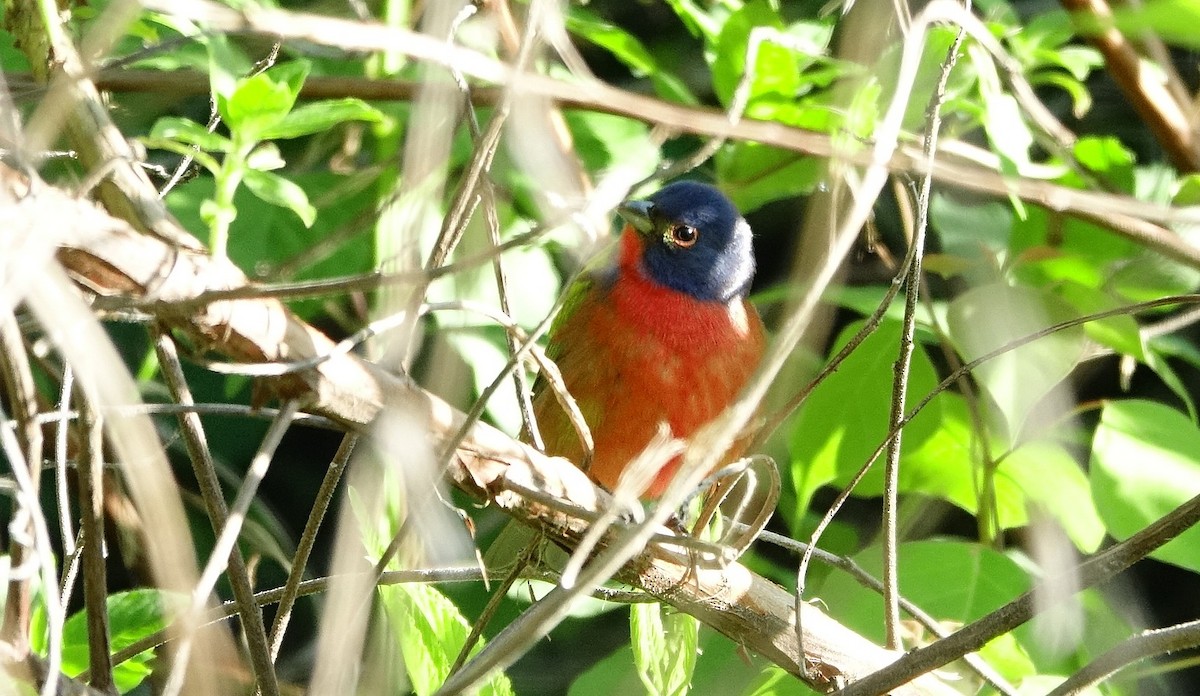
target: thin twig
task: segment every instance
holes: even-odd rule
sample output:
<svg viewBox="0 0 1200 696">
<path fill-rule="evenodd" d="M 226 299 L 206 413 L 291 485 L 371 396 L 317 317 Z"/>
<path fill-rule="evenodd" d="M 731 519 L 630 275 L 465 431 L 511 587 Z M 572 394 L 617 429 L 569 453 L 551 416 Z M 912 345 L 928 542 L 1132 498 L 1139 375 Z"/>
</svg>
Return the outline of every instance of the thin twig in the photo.
<svg viewBox="0 0 1200 696">
<path fill-rule="evenodd" d="M 314 546 L 319 529 L 335 493 L 338 484 L 358 440 L 358 435 L 348 432 L 344 437 L 327 470 L 313 503 L 312 508 L 293 557 L 291 569 L 287 578 L 271 630 L 270 643 L 270 658 L 273 662 L 277 657 L 289 622 L 292 608 L 299 593 L 308 559 Z"/>
<path fill-rule="evenodd" d="M 0 308 L 0 379 L 2 383 L 4 400 L 13 415 L 14 430 L 23 456 L 21 460 L 30 468 L 27 472 L 33 498 L 37 499 L 39 486 L 43 444 L 42 428 L 37 424 L 38 400 L 37 388 L 17 320 L 12 308 L 6 305 Z M 12 643 L 20 659 L 29 651 L 29 636 L 33 590 L 33 576 L 8 582 L 4 614 L 0 636 Z M 11 522 L 13 535 L 9 545 L 9 557 L 13 568 L 33 560 L 28 554 L 29 550 L 19 538 L 28 539 L 33 535 L 33 519 L 15 513 Z M 21 466 L 16 460 L 10 459 L 10 468 Z"/>
<path fill-rule="evenodd" d="M 911 246 L 906 297 L 900 341 L 899 356 L 896 361 L 889 421 L 893 426 L 903 417 L 914 349 L 914 338 L 919 300 L 932 180 L 932 175 L 925 175 L 922 180 L 917 202 L 917 215 Z M 883 538 L 883 573 L 886 644 L 891 649 L 900 649 L 899 583 L 898 568 L 898 501 L 900 456 L 903 433 L 902 429 L 889 443 L 884 470 Z M 960 29 L 949 48 L 927 108 L 923 152 L 930 160 L 934 157 L 941 124 L 940 113 L 945 97 L 946 86 L 959 54 L 966 32 Z"/>
<path fill-rule="evenodd" d="M 227 558 L 229 581 L 238 605 L 258 688 L 266 696 L 278 695 L 279 689 L 268 646 L 262 614 L 253 601 L 253 586 L 245 560 L 240 549 L 235 544 L 230 547 Z M 228 527 L 229 514 L 200 417 L 195 411 L 180 411 L 178 421 L 198 485 L 214 532 L 220 533 Z M 155 347 L 164 381 L 174 400 L 182 406 L 194 406 L 194 399 L 183 372 L 174 341 L 166 331 L 158 330 L 155 339 Z"/>
<path fill-rule="evenodd" d="M 113 405 L 102 410 L 102 415 L 113 417 L 124 417 L 144 415 L 177 415 L 181 413 L 193 413 L 204 415 L 232 416 L 270 420 L 275 418 L 280 410 L 270 407 L 260 407 L 233 403 L 217 402 L 215 403 L 195 403 L 186 405 L 174 403 L 144 403 L 133 405 Z M 293 423 L 331 430 L 342 430 L 341 426 L 333 420 L 323 416 L 310 414 L 297 414 Z M 65 425 L 79 416 L 78 411 L 68 410 L 57 410 L 53 412 L 38 414 L 36 420 L 41 425 L 53 423 Z"/>
<path fill-rule="evenodd" d="M 103 452 L 103 431 L 100 419 L 85 397 L 79 400 L 81 412 L 81 427 L 79 467 L 77 476 L 83 536 L 82 557 L 85 603 L 87 622 L 90 685 L 95 689 L 116 696 L 116 691 L 110 658 L 110 637 L 107 607 L 107 580 L 104 556 L 105 541 L 104 536 L 102 474 Z"/>
<path fill-rule="evenodd" d="M 36 564 L 42 584 L 42 597 L 47 617 L 48 674 L 58 674 L 62 667 L 63 627 L 66 618 L 61 596 L 58 592 L 55 562 L 49 531 L 33 484 L 30 467 L 12 428 L 0 427 L 0 450 L 8 459 L 14 479 L 17 485 L 16 506 L 13 517 L 19 521 L 24 514 L 32 518 L 27 535 L 22 533 L 24 525 L 10 527 L 14 532 L 14 541 L 22 544 L 31 552 L 23 565 L 30 566 Z M 47 680 L 40 692 L 42 696 L 53 696 L 56 684 L 54 680 Z M 0 426 L 8 425 L 9 419 L 0 408 Z M 28 642 L 28 633 L 21 635 Z M 20 567 L 14 565 L 14 571 Z"/>
<path fill-rule="evenodd" d="M 1072 696 L 1081 693 L 1130 665 L 1153 656 L 1200 646 L 1200 619 L 1161 629 L 1148 630 L 1125 640 L 1100 655 L 1049 692 L 1046 696 Z"/>
</svg>

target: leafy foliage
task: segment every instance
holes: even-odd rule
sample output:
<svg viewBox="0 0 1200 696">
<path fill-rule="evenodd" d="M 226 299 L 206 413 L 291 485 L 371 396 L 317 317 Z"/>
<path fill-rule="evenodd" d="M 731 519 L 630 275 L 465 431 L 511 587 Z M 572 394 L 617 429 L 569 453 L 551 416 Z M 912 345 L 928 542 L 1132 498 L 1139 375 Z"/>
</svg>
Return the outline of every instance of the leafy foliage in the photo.
<svg viewBox="0 0 1200 696">
<path fill-rule="evenodd" d="M 363 348 L 465 411 L 490 392 L 482 417 L 514 436 L 528 432 L 512 375 L 512 342 L 536 329 L 609 223 L 586 203 L 714 146 L 692 176 L 713 180 L 756 225 L 761 310 L 773 323 L 809 279 L 790 272 L 800 197 L 811 196 L 813 219 L 858 197 L 859 171 L 895 94 L 901 43 L 882 29 L 877 63 L 863 65 L 844 45 L 855 15 L 821 11 L 817 3 L 667 1 L 659 4 L 569 3 L 549 39 L 562 59 L 541 54 L 523 67 L 580 96 L 569 108 L 538 101 L 514 78 L 488 97 L 457 90 L 488 86 L 494 57 L 512 58 L 503 21 L 463 15 L 447 41 L 479 51 L 445 65 L 415 59 L 404 46 L 366 58 L 331 37 L 285 38 L 270 62 L 253 63 L 263 46 L 166 11 L 145 12 L 126 28 L 113 53 L 127 69 L 205 71 L 212 105 L 141 103 L 132 94 L 112 96 L 127 137 L 137 138 L 168 171 L 189 157 L 197 166 L 164 196 L 179 223 L 259 282 L 350 280 L 348 291 L 286 300 L 301 317 L 341 338 L 389 311 L 388 331 L 414 331 L 401 359 Z M 1062 535 L 1064 563 L 1130 537 L 1200 493 L 1200 452 L 1195 383 L 1200 357 L 1193 335 L 1162 329 L 1192 297 L 1146 309 L 1130 305 L 1197 292 L 1200 271 L 1111 220 L 1120 203 L 1135 201 L 1183 211 L 1200 203 L 1200 177 L 1143 142 L 1154 134 L 1128 115 L 1101 80 L 1106 63 L 1086 39 L 1110 28 L 1087 16 L 987 0 L 974 10 L 1004 55 L 967 36 L 942 98 L 940 159 L 1005 177 L 991 188 L 942 178 L 928 204 L 930 240 L 920 291 L 898 483 L 905 540 L 899 547 L 900 591 L 949 632 L 1023 594 L 1058 566 L 1025 537 Z M 912 237 L 905 175 L 874 207 L 879 255 L 854 259 L 870 278 L 826 294 L 839 314 L 797 371 L 778 378 L 764 415 L 805 388 L 813 372 L 866 329 L 870 334 L 805 400 L 764 447 L 781 469 L 783 488 L 775 529 L 806 540 L 833 494 L 847 486 L 886 444 L 904 302 L 893 301 L 877 324 L 870 321 Z M 810 693 L 792 676 L 663 604 L 635 604 L 628 614 L 597 602 L 505 673 L 491 676 L 481 693 L 527 693 L 776 694 Z M 411 584 L 377 588 L 372 629 L 401 658 L 394 693 L 432 694 L 444 683 L 489 595 L 479 582 L 466 587 Z M 988 642 L 979 655 L 1023 692 L 1045 692 L 1090 660 L 1143 628 L 1124 605 L 1160 599 L 1089 590 L 1058 608 L 1076 620 L 1022 628 Z M 316 482 L 299 473 L 270 492 L 239 541 L 272 584 L 281 584 L 295 543 L 286 535 L 303 526 Z M 753 121 L 760 140 L 657 126 L 659 116 L 592 101 L 569 40 L 605 81 L 653 95 L 673 108 L 719 109 L 730 126 Z M 875 517 L 885 478 L 875 462 L 821 542 L 877 577 L 883 574 Z M 135 575 L 107 603 L 114 652 L 167 626 L 174 597 Z M 817 568 L 809 591 L 835 619 L 875 641 L 884 639 L 882 601 L 841 569 Z M 1156 0 L 1116 10 L 1111 26 L 1131 36 L 1196 49 L 1196 5 L 1189 0 Z M 928 102 L 958 28 L 935 25 L 924 44 L 900 139 L 907 147 L 931 127 Z M 359 520 L 353 556 L 377 561 L 394 532 L 413 524 L 414 495 L 389 478 L 388 521 Z M 261 431 L 210 427 L 211 448 L 221 466 L 246 467 Z M 188 375 L 202 398 L 261 406 L 245 378 L 198 371 Z M 1151 555 L 1200 585 L 1200 533 L 1193 527 Z M 73 678 L 88 669 L 87 615 L 80 609 L 64 623 L 63 673 Z M 436 278 L 381 284 L 375 272 L 422 268 L 436 245 L 459 234 Z M 756 571 L 795 588 L 795 561 L 759 545 L 743 560 Z M 130 692 L 159 668 L 149 650 L 115 667 L 117 688 Z M 484 544 L 497 524 L 491 513 L 439 492 L 438 507 L 459 510 Z M 19 27 L 0 33 L 0 61 L 6 74 L 30 69 Z M 62 365 L 44 356 L 35 371 L 44 404 L 58 400 Z M 1119 696 L 1166 682 L 1136 675 L 1107 681 L 1098 691 Z M 100 21 L 107 2 L 76 6 L 69 27 L 81 35 Z M 1027 84 L 1078 137 L 1064 138 L 1030 107 Z M 293 472 L 321 471 L 327 462 L 319 447 L 295 446 Z M 381 2 L 383 22 L 413 25 L 419 3 Z M 146 355 L 146 338 L 115 325 L 110 332 L 127 355 Z M 407 96 L 351 96 L 368 79 L 373 88 L 410 84 Z M 509 599 L 484 635 L 491 640 L 523 603 Z M 346 95 L 317 101 L 304 91 L 318 77 Z M 1117 203 L 1082 211 L 1066 192 L 1084 192 Z M 164 395 L 151 359 L 139 385 L 147 397 Z M 28 632 L 36 653 L 47 655 L 45 612 Z M 508 118 L 495 153 L 484 150 L 490 119 Z M 1178 221 L 1162 232 L 1195 244 L 1197 225 Z M 837 157 L 815 157 L 787 135 L 803 135 Z M 927 628 L 911 628 L 906 647 L 937 640 Z M 69 165 L 47 167 L 46 177 L 88 174 Z M 138 544 L 108 540 L 132 564 Z M 960 365 L 976 362 L 969 374 L 939 387 Z M 196 505 L 195 537 L 212 537 Z M 178 437 L 176 421 L 162 421 L 166 439 Z M 429 454 L 395 453 L 402 465 Z M 315 641 L 311 621 L 297 640 Z M 493 257 L 507 276 L 500 289 Z"/>
</svg>

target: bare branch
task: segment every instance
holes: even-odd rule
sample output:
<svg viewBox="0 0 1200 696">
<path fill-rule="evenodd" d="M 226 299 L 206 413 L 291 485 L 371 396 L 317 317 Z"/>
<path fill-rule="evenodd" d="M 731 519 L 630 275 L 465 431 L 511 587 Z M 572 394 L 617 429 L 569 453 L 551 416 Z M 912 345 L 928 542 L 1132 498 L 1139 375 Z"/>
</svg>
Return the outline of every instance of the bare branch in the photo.
<svg viewBox="0 0 1200 696">
<path fill-rule="evenodd" d="M 1047 696 L 1068 696 L 1081 693 L 1127 666 L 1153 656 L 1200 646 L 1200 619 L 1166 628 L 1145 631 L 1123 641 L 1099 656 L 1047 694 Z"/>
<path fill-rule="evenodd" d="M 245 560 L 235 543 L 229 550 L 227 575 L 238 606 L 258 687 L 265 694 L 278 694 L 278 687 L 268 646 L 262 615 L 253 600 L 253 587 Z M 214 533 L 219 534 L 228 525 L 229 514 L 199 414 L 193 411 L 180 411 L 178 421 L 194 472 Z M 155 346 L 165 383 L 174 400 L 182 406 L 194 405 L 194 399 L 184 376 L 174 341 L 167 334 L 159 333 L 155 338 Z"/>
<path fill-rule="evenodd" d="M 80 507 L 82 519 L 82 556 L 85 603 L 87 614 L 89 669 L 92 676 L 90 683 L 93 688 L 115 696 L 116 692 L 110 657 L 110 634 L 107 607 L 107 571 L 104 559 L 103 488 L 102 466 L 103 462 L 103 431 L 101 421 L 93 406 L 81 395 L 80 401 L 81 417 L 81 452 L 78 475 Z"/>
<path fill-rule="evenodd" d="M 725 568 L 694 569 L 687 555 L 660 550 L 641 552 L 616 575 L 692 615 L 799 676 L 802 662 L 792 627 L 795 621 L 790 593 L 736 564 Z M 447 473 L 460 488 L 491 503 L 569 545 L 579 541 L 588 524 L 530 501 L 514 491 L 509 481 L 571 500 L 578 506 L 597 511 L 606 505 L 607 495 L 565 460 L 548 458 L 486 425 L 476 423 L 458 449 Z M 85 230 L 65 230 L 59 259 L 86 289 L 104 294 L 127 293 L 138 297 L 152 292 L 164 300 L 180 299 L 213 288 L 230 288 L 246 281 L 228 261 L 167 246 L 161 241 L 115 225 L 110 234 L 94 235 Z M 450 440 L 465 417 L 432 394 L 351 354 L 341 354 L 306 371 L 269 380 L 267 384 L 284 398 L 302 398 L 309 409 L 362 431 L 389 402 L 421 415 L 436 447 Z M 165 316 L 163 320 L 192 339 L 235 358 L 252 362 L 303 359 L 328 352 L 334 343 L 271 300 L 239 300 L 212 304 L 195 313 Z M 835 678 L 856 679 L 895 659 L 897 654 L 882 649 L 836 623 L 814 606 L 802 605 L 807 634 L 803 661 L 819 666 L 816 673 L 826 686 Z M 914 685 L 912 693 L 941 693 L 946 691 L 936 679 Z M 65 197 L 60 205 L 88 205 Z"/>
</svg>

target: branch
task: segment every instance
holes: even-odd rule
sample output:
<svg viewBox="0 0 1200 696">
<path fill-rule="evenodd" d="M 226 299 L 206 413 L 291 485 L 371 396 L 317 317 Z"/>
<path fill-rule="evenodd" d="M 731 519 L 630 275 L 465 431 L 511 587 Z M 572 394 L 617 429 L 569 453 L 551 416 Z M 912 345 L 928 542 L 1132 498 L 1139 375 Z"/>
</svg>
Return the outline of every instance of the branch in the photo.
<svg viewBox="0 0 1200 696">
<path fill-rule="evenodd" d="M 62 226 L 63 212 L 91 206 L 56 191 L 43 189 L 47 218 L 57 220 L 61 236 L 58 259 L 80 285 L 96 294 L 152 297 L 162 303 L 161 321 L 196 343 L 244 362 L 297 361 L 331 354 L 334 342 L 290 313 L 280 302 L 266 298 L 222 301 L 187 312 L 172 311 L 173 303 L 208 290 L 241 287 L 248 281 L 231 262 L 172 246 L 113 221 L 100 233 L 93 227 Z M 697 568 L 687 554 L 659 547 L 643 551 L 618 573 L 617 579 L 636 586 L 690 614 L 794 674 L 801 675 L 807 662 L 814 688 L 826 689 L 838 682 L 856 680 L 894 661 L 900 654 L 883 649 L 837 623 L 814 606 L 802 605 L 803 621 L 808 630 L 802 657 L 792 628 L 796 621 L 789 592 L 736 563 L 725 568 Z M 541 490 L 585 510 L 598 511 L 612 504 L 607 494 L 568 461 L 546 457 L 488 425 L 475 424 L 450 463 L 448 475 L 463 490 L 498 507 L 570 547 L 586 532 L 587 522 L 526 498 L 518 490 Z M 436 445 L 448 441 L 462 424 L 464 415 L 406 378 L 393 375 L 353 354 L 340 353 L 303 371 L 263 380 L 281 399 L 299 399 L 308 410 L 330 417 L 353 430 L 364 431 L 386 406 L 404 407 L 408 412 L 423 414 L 425 429 Z M 903 693 L 953 693 L 936 678 L 926 678 Z M 20 187 L 16 172 L 0 167 L 0 185 Z"/>
<path fill-rule="evenodd" d="M 96 87 L 88 77 L 90 66 L 86 65 L 65 29 L 59 23 L 43 24 L 37 1 L 18 0 L 6 4 L 5 26 L 13 33 L 17 45 L 24 50 L 38 80 L 49 85 L 48 94 L 30 120 L 23 146 L 29 150 L 18 154 L 33 158 L 48 143 L 53 142 L 64 125 L 86 171 L 103 171 L 105 175 L 98 185 L 97 194 L 108 210 L 115 216 L 129 221 L 140 229 L 177 245 L 199 250 L 203 246 L 176 222 L 158 196 L 143 170 L 134 164 L 139 158 L 112 121 Z M 111 23 L 96 21 L 100 31 L 99 42 L 107 43 L 123 32 L 123 22 L 132 20 L 139 8 L 137 3 L 116 3 L 104 18 Z M 90 33 L 88 39 L 96 41 L 97 37 Z"/>
<path fill-rule="evenodd" d="M 961 629 L 947 638 L 913 651 L 878 673 L 851 685 L 839 692 L 843 696 L 864 696 L 888 692 L 892 688 L 904 683 L 915 674 L 922 674 L 947 664 L 967 653 L 976 651 L 989 641 L 1013 629 L 1032 618 L 1035 612 L 1034 597 L 1042 590 L 1038 587 Z M 1091 558 L 1068 573 L 1078 573 L 1078 578 L 1073 580 L 1076 592 L 1106 581 L 1200 522 L 1200 496 L 1196 496 L 1128 539 Z M 1044 586 L 1052 586 L 1063 581 L 1057 577 L 1042 581 Z"/>
<path fill-rule="evenodd" d="M 519 73 L 511 66 L 479 52 L 398 27 L 308 13 L 253 6 L 240 11 L 206 0 L 193 0 L 187 3 L 149 0 L 144 5 L 166 14 L 199 22 L 211 31 L 242 32 L 319 44 L 349 51 L 398 51 L 416 59 L 443 66 L 489 84 L 518 84 L 522 94 L 547 97 L 565 106 L 574 106 L 613 113 L 665 126 L 679 132 L 751 140 L 820 157 L 836 156 L 849 164 L 872 165 L 870 147 L 852 153 L 834 143 L 829 135 L 772 122 L 743 119 L 731 126 L 728 114 L 720 110 L 682 106 L 620 89 L 598 81 L 573 82 L 532 73 Z M 930 172 L 941 183 L 1002 197 L 1011 195 L 1056 211 L 1087 211 L 1099 217 L 1113 215 L 1165 222 L 1196 220 L 1195 214 L 1129 197 L 1084 191 L 1030 178 L 1007 178 L 994 170 L 966 160 L 928 163 L 918 147 L 903 144 L 887 162 L 888 169 L 921 175 Z M 1177 259 L 1179 252 L 1200 268 L 1200 252 L 1164 230 L 1161 252 Z M 369 89 L 387 90 L 382 85 Z"/>
<path fill-rule="evenodd" d="M 1185 173 L 1200 170 L 1200 142 L 1180 104 L 1156 75 L 1142 67 L 1142 57 L 1113 24 L 1112 12 L 1105 0 L 1060 0 L 1064 9 L 1073 14 L 1075 25 L 1104 56 L 1108 71 L 1177 168 Z"/>
<path fill-rule="evenodd" d="M 1089 663 L 1050 692 L 1046 696 L 1066 696 L 1083 692 L 1124 668 L 1148 657 L 1200 646 L 1200 619 L 1165 628 L 1145 631 L 1121 642 Z"/>
</svg>

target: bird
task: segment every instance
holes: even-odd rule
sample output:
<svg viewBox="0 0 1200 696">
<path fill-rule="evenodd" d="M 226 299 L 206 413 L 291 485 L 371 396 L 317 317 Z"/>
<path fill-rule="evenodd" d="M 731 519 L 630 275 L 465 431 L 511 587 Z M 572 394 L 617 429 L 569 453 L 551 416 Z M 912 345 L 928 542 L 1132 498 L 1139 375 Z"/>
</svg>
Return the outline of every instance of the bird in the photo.
<svg viewBox="0 0 1200 696">
<path fill-rule="evenodd" d="M 567 289 L 563 306 L 550 329 L 546 353 L 555 362 L 592 435 L 594 446 L 587 473 L 608 491 L 614 490 L 625 468 L 665 424 L 674 438 L 687 439 L 722 412 L 749 380 L 764 353 L 765 335 L 762 320 L 747 298 L 755 270 L 751 228 L 734 204 L 715 185 L 684 179 L 661 188 L 644 200 L 628 200 L 616 209 L 624 222 L 615 258 L 580 275 Z M 533 409 L 547 454 L 580 463 L 587 457 L 575 428 L 545 379 L 539 379 L 534 388 Z M 640 497 L 651 500 L 661 496 L 682 462 L 677 455 L 659 470 Z M 742 440 L 718 464 L 723 465 L 739 457 Z"/>
</svg>

